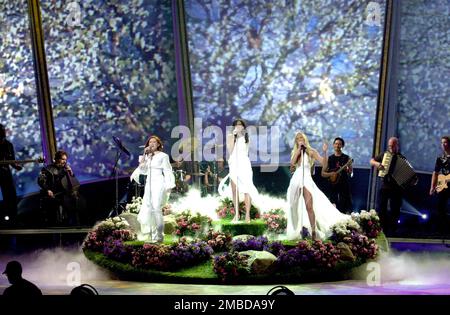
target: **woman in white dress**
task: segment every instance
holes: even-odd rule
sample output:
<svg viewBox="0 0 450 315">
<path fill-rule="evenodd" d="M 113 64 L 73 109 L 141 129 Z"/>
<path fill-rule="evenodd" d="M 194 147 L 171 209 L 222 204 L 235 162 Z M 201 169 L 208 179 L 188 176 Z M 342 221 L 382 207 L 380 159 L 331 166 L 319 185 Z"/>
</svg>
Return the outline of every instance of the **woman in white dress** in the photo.
<svg viewBox="0 0 450 315">
<path fill-rule="evenodd" d="M 239 195 L 243 193 L 246 214 L 245 215 L 245 221 L 250 223 L 250 211 L 252 200 L 256 198 L 258 194 L 257 190 L 253 183 L 253 173 L 249 156 L 249 137 L 246 128 L 245 121 L 238 119 L 233 122 L 234 132 L 227 136 L 227 149 L 231 153 L 228 160 L 229 168 L 229 173 L 220 183 L 219 187 L 223 187 L 225 182 L 230 178 L 232 195 L 235 212 L 234 222 L 239 221 L 240 217 L 239 210 Z M 218 189 L 221 191 L 224 189 L 220 188 Z"/>
<path fill-rule="evenodd" d="M 308 229 L 313 239 L 319 238 L 324 239 L 330 236 L 331 228 L 334 224 L 350 217 L 342 213 L 335 208 L 322 191 L 316 186 L 311 175 L 316 160 L 323 165 L 324 159 L 317 151 L 311 147 L 305 133 L 297 132 L 295 137 L 295 141 L 291 156 L 291 171 L 295 170 L 290 181 L 287 193 L 287 200 L 289 204 L 287 211 L 287 233 L 288 239 L 300 239 L 303 227 Z M 324 158 L 329 145 L 324 142 L 323 147 Z"/>
<path fill-rule="evenodd" d="M 140 174 L 147 175 L 143 199 L 141 207 L 137 219 L 141 226 L 141 232 L 139 236 L 140 240 L 159 243 L 163 241 L 163 235 L 164 225 L 162 209 L 168 199 L 171 189 L 175 187 L 175 180 L 169 158 L 167 154 L 161 151 L 163 147 L 161 139 L 156 136 L 151 136 L 147 141 L 145 146 L 144 155 L 138 167 L 132 175 L 132 179 L 138 182 Z"/>
</svg>

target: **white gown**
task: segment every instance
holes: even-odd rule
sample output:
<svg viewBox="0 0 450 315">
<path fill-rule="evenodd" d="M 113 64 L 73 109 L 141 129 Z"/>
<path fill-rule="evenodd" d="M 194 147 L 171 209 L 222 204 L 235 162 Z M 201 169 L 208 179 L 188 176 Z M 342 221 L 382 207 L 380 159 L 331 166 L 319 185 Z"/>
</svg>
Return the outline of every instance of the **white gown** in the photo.
<svg viewBox="0 0 450 315">
<path fill-rule="evenodd" d="M 228 161 L 229 169 L 229 174 L 220 181 L 218 190 L 220 195 L 223 197 L 227 197 L 232 198 L 232 194 L 231 185 L 229 179 L 231 179 L 237 186 L 241 200 L 242 195 L 246 193 L 250 195 L 253 204 L 258 198 L 258 192 L 253 183 L 253 173 L 249 156 L 249 145 L 245 141 L 245 136 L 237 137 L 232 153 L 231 153 Z"/>
<path fill-rule="evenodd" d="M 311 193 L 312 197 L 313 210 L 315 215 L 316 227 L 316 234 L 318 238 L 325 239 L 331 235 L 331 227 L 338 222 L 348 219 L 350 216 L 342 213 L 334 206 L 320 189 L 315 184 L 311 175 L 311 169 L 308 155 L 304 154 L 301 160 L 301 164 L 296 170 L 292 176 L 287 192 L 287 201 L 289 205 L 287 211 L 287 238 L 293 240 L 301 238 L 301 232 L 303 227 L 307 228 L 311 235 L 311 226 L 307 212 L 303 193 L 300 188 L 305 187 Z"/>
<path fill-rule="evenodd" d="M 143 199 L 141 207 L 137 219 L 141 226 L 141 234 L 138 239 L 154 242 L 161 242 L 163 238 L 164 222 L 161 208 L 164 206 L 168 199 L 169 195 L 167 191 L 175 187 L 175 180 L 168 155 L 162 152 L 159 152 L 151 158 L 146 155 L 145 163 L 134 171 L 130 178 L 138 182 L 139 180 L 139 175 L 147 175 Z"/>
</svg>

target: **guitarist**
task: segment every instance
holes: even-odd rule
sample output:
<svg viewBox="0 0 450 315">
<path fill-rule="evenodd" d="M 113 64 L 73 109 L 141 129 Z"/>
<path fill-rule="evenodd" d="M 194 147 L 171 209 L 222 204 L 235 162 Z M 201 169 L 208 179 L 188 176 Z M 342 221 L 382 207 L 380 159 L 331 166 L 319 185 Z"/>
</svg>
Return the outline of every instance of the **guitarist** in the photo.
<svg viewBox="0 0 450 315">
<path fill-rule="evenodd" d="M 450 136 L 443 136 L 441 139 L 441 146 L 444 153 L 436 159 L 434 171 L 432 175 L 430 191 L 430 195 L 433 195 L 436 191 L 438 180 L 439 175 L 450 176 Z M 439 192 L 437 196 L 438 198 L 438 203 L 437 207 L 438 211 L 438 216 L 439 228 L 440 232 L 445 232 L 445 228 L 447 227 L 447 207 L 448 201 L 450 197 L 450 188 L 446 188 Z M 448 183 L 447 186 L 450 186 Z"/>
<path fill-rule="evenodd" d="M 3 197 L 3 205 L 0 209 L 0 225 L 13 225 L 14 223 L 17 212 L 17 195 L 11 171 L 10 166 L 18 171 L 22 170 L 22 167 L 18 164 L 12 164 L 10 165 L 0 165 L 0 186 Z M 0 124 L 0 161 L 9 160 L 15 160 L 15 156 L 14 147 L 12 143 L 6 139 L 6 130 L 4 125 Z"/>
<path fill-rule="evenodd" d="M 326 161 L 321 174 L 323 178 L 328 178 L 330 183 L 329 196 L 330 201 L 335 204 L 340 211 L 344 213 L 351 213 L 353 209 L 352 204 L 352 198 L 349 179 L 353 173 L 351 165 L 345 167 L 340 173 L 336 172 L 350 161 L 350 157 L 342 152 L 342 150 L 345 145 L 344 139 L 337 137 L 333 141 L 334 154 L 330 155 Z"/>
</svg>

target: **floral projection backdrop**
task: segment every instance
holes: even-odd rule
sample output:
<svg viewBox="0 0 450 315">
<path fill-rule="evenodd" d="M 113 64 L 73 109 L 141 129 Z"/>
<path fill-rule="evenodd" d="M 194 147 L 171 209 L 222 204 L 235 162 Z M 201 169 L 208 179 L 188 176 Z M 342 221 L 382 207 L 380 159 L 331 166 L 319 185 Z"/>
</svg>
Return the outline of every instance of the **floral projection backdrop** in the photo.
<svg viewBox="0 0 450 315">
<path fill-rule="evenodd" d="M 178 115 L 171 1 L 159 0 L 106 1 L 90 0 L 77 2 L 43 0 L 41 3 L 48 69 L 55 125 L 58 148 L 69 151 L 69 160 L 76 173 L 85 179 L 94 178 L 104 178 L 110 175 L 115 161 L 116 149 L 112 137 L 117 136 L 132 154 L 130 159 L 123 155 L 120 161 L 120 167 L 123 174 L 129 174 L 131 170 L 137 166 L 137 158 L 143 149 L 138 146 L 143 145 L 149 134 L 155 133 L 165 139 L 169 139 L 171 129 L 178 124 Z"/>
<path fill-rule="evenodd" d="M 450 1 L 446 0 L 428 1 L 419 1 L 402 1 L 401 22 L 399 78 L 399 122 L 398 127 L 402 150 L 415 169 L 429 172 L 433 171 L 436 156 L 441 153 L 440 146 L 440 140 L 441 136 L 450 134 L 450 90 L 449 86 L 450 70 Z"/>
<path fill-rule="evenodd" d="M 0 1 L 0 122 L 7 127 L 7 138 L 15 145 L 16 159 L 36 159 L 42 155 L 41 139 L 39 129 L 39 121 L 33 61 L 27 11 L 27 1 Z M 37 164 L 25 164 L 24 169 L 20 172 L 13 171 L 15 178 L 18 193 L 23 194 L 37 189 L 36 177 L 41 166 Z"/>
<path fill-rule="evenodd" d="M 280 146 L 281 162 L 288 162 L 295 131 L 302 130 L 309 136 L 313 146 L 318 148 L 324 139 L 330 142 L 337 136 L 342 136 L 347 142 L 346 150 L 355 160 L 356 165 L 367 166 L 372 153 L 373 140 L 385 14 L 385 1 L 344 0 L 340 1 L 290 0 L 185 0 L 195 116 L 203 119 L 206 124 L 216 124 L 223 128 L 240 116 L 251 125 L 279 126 L 281 133 Z"/>
</svg>

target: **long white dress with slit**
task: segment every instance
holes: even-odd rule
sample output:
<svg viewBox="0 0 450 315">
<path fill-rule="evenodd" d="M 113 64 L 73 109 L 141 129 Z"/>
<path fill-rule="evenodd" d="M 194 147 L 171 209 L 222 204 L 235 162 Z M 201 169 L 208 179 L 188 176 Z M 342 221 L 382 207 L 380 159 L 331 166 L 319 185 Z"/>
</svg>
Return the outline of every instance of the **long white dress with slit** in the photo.
<svg viewBox="0 0 450 315">
<path fill-rule="evenodd" d="M 227 197 L 232 198 L 232 193 L 230 181 L 231 179 L 237 186 L 241 200 L 243 194 L 249 194 L 252 200 L 252 203 L 258 199 L 258 192 L 253 183 L 253 173 L 249 156 L 249 145 L 245 141 L 245 137 L 243 136 L 237 138 L 233 150 L 228 160 L 229 170 L 229 174 L 224 178 L 223 178 L 219 184 L 219 194 L 223 197 Z"/>
<path fill-rule="evenodd" d="M 297 167 L 291 178 L 287 193 L 287 199 L 289 206 L 287 210 L 287 238 L 293 240 L 300 239 L 303 226 L 311 233 L 311 226 L 306 208 L 303 190 L 303 186 L 311 193 L 312 197 L 313 210 L 315 215 L 316 227 L 316 233 L 318 238 L 325 239 L 331 235 L 331 227 L 340 221 L 347 220 L 350 216 L 342 213 L 333 205 L 322 191 L 315 184 L 311 175 L 311 167 L 308 155 L 304 153 L 301 159 L 301 164 Z"/>
<path fill-rule="evenodd" d="M 175 187 L 175 180 L 168 155 L 162 152 L 158 152 L 152 157 L 146 156 L 145 162 L 133 172 L 131 178 L 138 182 L 139 180 L 139 175 L 147 175 L 143 199 L 141 207 L 137 219 L 141 227 L 141 233 L 138 239 L 153 242 L 161 242 L 163 238 L 164 223 L 163 219 L 162 208 L 167 202 L 169 195 L 168 191 Z"/>
</svg>

